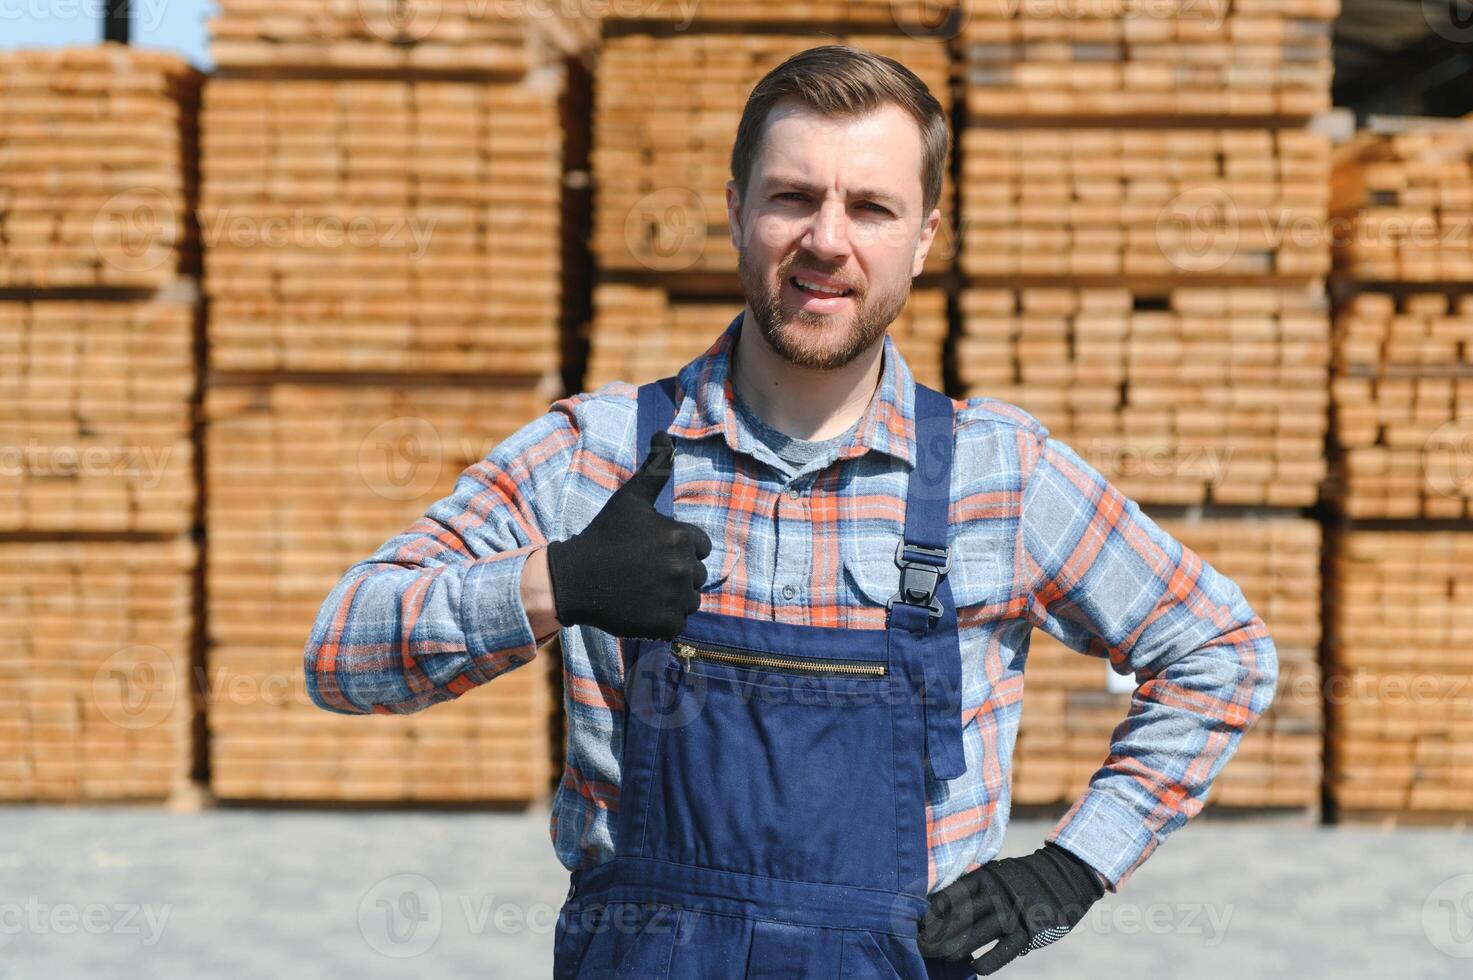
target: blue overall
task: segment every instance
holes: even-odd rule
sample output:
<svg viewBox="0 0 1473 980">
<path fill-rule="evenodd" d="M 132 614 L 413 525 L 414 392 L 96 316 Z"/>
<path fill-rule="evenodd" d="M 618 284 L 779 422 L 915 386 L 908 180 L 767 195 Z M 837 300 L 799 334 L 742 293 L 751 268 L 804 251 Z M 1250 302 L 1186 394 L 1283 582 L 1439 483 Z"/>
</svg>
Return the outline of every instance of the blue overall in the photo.
<svg viewBox="0 0 1473 980">
<path fill-rule="evenodd" d="M 675 640 L 621 639 L 627 707 L 615 856 L 601 865 L 576 869 L 554 933 L 554 980 L 624 977 L 646 980 L 828 980 L 932 980 L 975 977 L 968 963 L 924 959 L 917 948 L 917 927 L 928 906 L 925 774 L 945 780 L 963 775 L 960 657 L 954 606 L 946 577 L 953 407 L 945 395 L 916 383 L 917 464 L 908 476 L 904 544 L 897 555 L 897 588 L 883 630 L 808 626 L 695 611 Z M 674 377 L 639 387 L 636 457 L 674 418 Z M 673 516 L 673 481 L 665 485 L 655 507 Z"/>
</svg>

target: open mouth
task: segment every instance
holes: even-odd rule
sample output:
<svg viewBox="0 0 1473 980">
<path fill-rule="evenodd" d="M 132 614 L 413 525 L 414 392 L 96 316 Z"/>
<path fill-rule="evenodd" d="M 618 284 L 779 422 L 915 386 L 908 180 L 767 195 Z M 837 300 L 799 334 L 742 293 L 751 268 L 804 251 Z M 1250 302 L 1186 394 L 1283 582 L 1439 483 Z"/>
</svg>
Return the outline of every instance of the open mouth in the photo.
<svg viewBox="0 0 1473 980">
<path fill-rule="evenodd" d="M 789 276 L 788 283 L 804 294 L 822 298 L 840 298 L 850 296 L 854 290 L 848 288 L 836 289 L 822 286 L 797 276 Z"/>
</svg>

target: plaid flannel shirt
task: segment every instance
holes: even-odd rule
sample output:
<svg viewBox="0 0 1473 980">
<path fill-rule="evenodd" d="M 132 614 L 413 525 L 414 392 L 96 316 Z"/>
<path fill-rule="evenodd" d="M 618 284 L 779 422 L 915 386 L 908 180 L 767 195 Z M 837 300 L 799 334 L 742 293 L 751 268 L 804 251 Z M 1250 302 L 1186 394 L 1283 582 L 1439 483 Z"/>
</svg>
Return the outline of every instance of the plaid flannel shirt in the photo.
<svg viewBox="0 0 1473 980">
<path fill-rule="evenodd" d="M 990 860 L 1001 850 L 1010 810 L 1010 762 L 1018 730 L 1030 633 L 1035 627 L 1137 681 L 1129 706 L 1087 788 L 1047 837 L 1094 867 L 1115 892 L 1166 837 L 1200 810 L 1210 785 L 1274 695 L 1278 669 L 1274 642 L 1238 586 L 1166 532 L 1033 416 L 1009 402 L 979 396 L 957 401 L 949 544 L 963 668 L 964 777 L 926 784 L 931 892 Z M 521 570 L 532 551 L 580 531 L 635 469 L 636 386 L 614 382 L 558 400 L 461 473 L 452 492 L 369 557 L 349 567 L 323 602 L 305 648 L 305 676 L 313 703 L 340 713 L 409 713 L 465 694 L 538 655 L 520 593 Z M 882 629 L 899 574 L 892 557 L 903 532 L 907 471 L 915 462 L 913 374 L 887 334 L 879 386 L 851 440 L 788 477 L 768 447 L 747 430 L 732 407 L 730 356 L 743 319 L 740 312 L 706 352 L 680 369 L 673 480 L 676 519 L 700 525 L 713 541 L 701 609 L 744 617 L 854 629 Z M 550 830 L 557 856 L 568 869 L 600 863 L 614 856 L 624 709 L 618 641 L 603 630 L 562 627 L 566 765 L 554 798 Z"/>
</svg>

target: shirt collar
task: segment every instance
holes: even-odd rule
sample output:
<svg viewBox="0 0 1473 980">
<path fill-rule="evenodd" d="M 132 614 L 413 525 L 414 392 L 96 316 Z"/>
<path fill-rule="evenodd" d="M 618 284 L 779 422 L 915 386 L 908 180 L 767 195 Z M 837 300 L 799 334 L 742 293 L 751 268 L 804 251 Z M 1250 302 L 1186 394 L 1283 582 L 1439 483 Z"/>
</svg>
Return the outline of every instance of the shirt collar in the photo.
<svg viewBox="0 0 1473 980">
<path fill-rule="evenodd" d="M 739 311 L 722 333 L 705 352 L 682 367 L 677 374 L 679 405 L 670 429 L 670 434 L 696 440 L 720 433 L 732 451 L 755 455 L 756 437 L 740 424 L 732 400 L 730 361 L 742 325 L 743 313 Z M 838 459 L 856 458 L 872 448 L 915 466 L 914 376 L 887 331 L 883 339 L 882 369 L 879 386 L 851 441 L 839 450 Z"/>
</svg>

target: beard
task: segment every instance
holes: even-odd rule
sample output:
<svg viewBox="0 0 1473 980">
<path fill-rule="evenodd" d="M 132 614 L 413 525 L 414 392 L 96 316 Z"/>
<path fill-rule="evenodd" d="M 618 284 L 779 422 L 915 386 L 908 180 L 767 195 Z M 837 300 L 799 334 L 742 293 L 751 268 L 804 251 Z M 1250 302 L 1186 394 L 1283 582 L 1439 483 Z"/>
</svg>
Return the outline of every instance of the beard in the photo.
<svg viewBox="0 0 1473 980">
<path fill-rule="evenodd" d="M 745 298 L 766 342 L 776 354 L 797 367 L 816 370 L 833 370 L 847 365 L 878 342 L 904 307 L 910 295 L 911 279 L 905 276 L 899 287 L 873 294 L 852 286 L 852 323 L 838 343 L 820 343 L 816 338 L 845 314 L 825 315 L 797 309 L 789 322 L 782 305 L 782 291 L 797 255 L 791 255 L 779 265 L 773 278 L 768 278 L 749 258 L 749 249 L 740 249 L 738 271 Z M 809 263 L 816 273 L 821 270 L 821 264 Z"/>
</svg>

